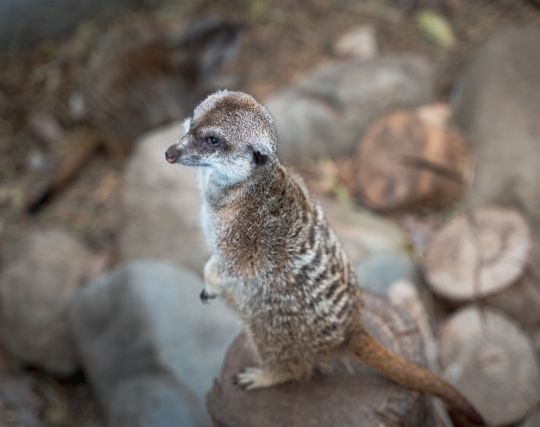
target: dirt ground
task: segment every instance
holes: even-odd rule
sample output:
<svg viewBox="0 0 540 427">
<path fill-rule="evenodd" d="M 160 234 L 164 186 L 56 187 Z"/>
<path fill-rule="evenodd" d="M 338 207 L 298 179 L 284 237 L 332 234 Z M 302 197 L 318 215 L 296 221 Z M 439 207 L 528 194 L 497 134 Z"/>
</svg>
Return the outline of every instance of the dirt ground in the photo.
<svg viewBox="0 0 540 427">
<path fill-rule="evenodd" d="M 28 228 L 56 225 L 75 233 L 98 253 L 114 249 L 123 161 L 112 161 L 103 154 L 97 154 L 72 186 L 39 215 L 30 217 L 24 213 L 24 198 L 68 147 L 66 139 L 50 144 L 40 140 L 28 127 L 29 120 L 39 113 L 51 114 L 65 131 L 76 129 L 77 123 L 70 115 L 70 95 L 76 91 L 89 54 L 102 38 L 136 24 L 158 23 L 172 29 L 180 28 L 195 17 L 216 16 L 246 23 L 247 27 L 241 39 L 238 58 L 230 71 L 242 81 L 240 87 L 262 99 L 323 62 L 333 60 L 332 47 L 338 36 L 346 30 L 358 24 L 367 24 L 375 27 L 380 53 L 414 52 L 425 56 L 436 66 L 438 92 L 442 100 L 447 98 L 463 65 L 470 57 L 475 48 L 499 28 L 508 25 L 521 25 L 528 22 L 540 23 L 540 9 L 525 0 L 423 0 L 306 1 L 236 0 L 225 2 L 198 0 L 183 2 L 155 1 L 153 7 L 135 11 L 128 11 L 104 24 L 86 23 L 80 26 L 72 37 L 59 41 L 48 41 L 19 55 L 0 58 L 0 256 L 14 238 L 21 236 Z M 0 377 L 14 376 L 28 385 L 32 393 L 30 402 L 46 425 L 57 426 L 102 425 L 99 411 L 82 376 L 66 380 L 57 380 L 37 371 L 21 367 L 4 355 L 0 359 Z M 421 31 L 415 18 L 415 11 L 428 6 L 440 7 L 454 30 L 457 40 L 455 48 L 447 49 L 432 44 Z M 0 416 L 0 425 L 15 425 Z"/>
</svg>

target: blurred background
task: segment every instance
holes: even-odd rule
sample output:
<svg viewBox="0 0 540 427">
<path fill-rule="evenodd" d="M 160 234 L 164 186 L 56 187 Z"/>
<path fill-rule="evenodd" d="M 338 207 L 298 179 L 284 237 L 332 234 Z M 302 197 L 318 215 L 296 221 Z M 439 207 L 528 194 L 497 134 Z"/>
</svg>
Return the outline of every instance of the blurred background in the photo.
<svg viewBox="0 0 540 427">
<path fill-rule="evenodd" d="M 493 425 L 540 426 L 540 247 L 540 2 L 533 0 L 375 0 L 352 1 L 236 0 L 225 2 L 198 0 L 0 0 L 0 426 L 209 425 L 205 396 L 219 372 L 227 346 L 240 330 L 239 322 L 217 301 L 209 309 L 198 304 L 202 267 L 208 255 L 198 227 L 198 192 L 194 172 L 165 164 L 164 150 L 181 136 L 180 122 L 205 95 L 219 88 L 242 89 L 266 104 L 275 116 L 281 140 L 280 157 L 306 180 L 346 247 L 357 270 L 361 286 L 390 298 L 418 322 L 429 366 L 455 384 Z M 440 406 L 435 412 L 436 425 L 451 426 Z"/>
</svg>

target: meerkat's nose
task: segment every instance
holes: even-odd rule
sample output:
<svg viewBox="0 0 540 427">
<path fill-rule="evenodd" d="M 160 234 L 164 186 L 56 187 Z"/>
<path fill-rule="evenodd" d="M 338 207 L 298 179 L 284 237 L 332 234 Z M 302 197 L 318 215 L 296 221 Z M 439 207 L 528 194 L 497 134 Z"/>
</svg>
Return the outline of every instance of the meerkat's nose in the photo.
<svg viewBox="0 0 540 427">
<path fill-rule="evenodd" d="M 180 155 L 180 150 L 181 149 L 177 148 L 176 144 L 174 144 L 169 147 L 165 153 L 165 157 L 168 162 L 172 164 L 176 162 Z"/>
</svg>

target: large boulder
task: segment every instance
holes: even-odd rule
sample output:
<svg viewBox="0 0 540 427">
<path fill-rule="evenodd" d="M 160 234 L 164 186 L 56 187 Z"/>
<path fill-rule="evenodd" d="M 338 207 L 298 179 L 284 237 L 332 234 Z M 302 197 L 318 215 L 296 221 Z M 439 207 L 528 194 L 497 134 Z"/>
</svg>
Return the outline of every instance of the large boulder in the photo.
<svg viewBox="0 0 540 427">
<path fill-rule="evenodd" d="M 166 262 L 140 261 L 130 263 L 92 282 L 78 293 L 71 310 L 71 320 L 75 339 L 84 367 L 105 410 L 108 421 L 113 426 L 192 426 L 207 425 L 208 421 L 201 408 L 205 394 L 219 370 L 225 349 L 240 328 L 237 319 L 218 301 L 213 301 L 209 307 L 202 306 L 198 296 L 203 284 L 195 275 Z"/>
<path fill-rule="evenodd" d="M 501 203 L 522 207 L 533 220 L 540 223 L 540 59 L 538 53 L 538 43 L 540 39 L 540 28 L 536 27 L 508 28 L 498 33 L 482 47 L 478 51 L 464 73 L 454 99 L 455 118 L 457 122 L 467 133 L 476 153 L 477 165 L 474 184 L 470 196 L 472 201 L 478 205 Z"/>
<path fill-rule="evenodd" d="M 124 178 L 121 205 L 122 217 L 120 222 L 119 237 L 120 259 L 129 261 L 143 258 L 169 260 L 181 266 L 188 267 L 197 272 L 201 271 L 208 256 L 200 226 L 199 205 L 199 188 L 195 170 L 167 163 L 164 156 L 166 149 L 181 137 L 183 132 L 178 123 L 149 134 L 140 141 L 127 167 Z"/>
<path fill-rule="evenodd" d="M 387 294 L 395 283 L 401 281 L 405 281 L 414 283 L 418 283 L 418 275 L 416 266 L 408 253 L 404 250 L 375 251 L 356 264 L 356 270 L 358 282 L 361 287 L 380 294 Z"/>
<path fill-rule="evenodd" d="M 412 56 L 401 56 L 399 57 L 383 57 L 367 61 L 360 60 L 328 64 L 313 72 L 300 82 L 289 87 L 267 100 L 267 106 L 275 117 L 281 144 L 279 150 L 281 158 L 290 163 L 298 163 L 323 157 L 352 154 L 368 124 L 379 115 L 392 109 L 414 107 L 432 100 L 434 96 L 432 70 L 425 60 Z"/>
<path fill-rule="evenodd" d="M 333 49 L 334 53 L 338 58 L 347 59 L 367 60 L 372 59 L 378 55 L 378 47 L 375 30 L 372 26 L 366 25 L 358 25 L 353 27 L 341 34 L 334 44 Z"/>
<path fill-rule="evenodd" d="M 337 235 L 357 272 L 358 283 L 361 287 L 379 294 L 386 294 L 394 282 L 401 280 L 417 281 L 417 270 L 414 262 L 409 254 L 407 238 L 396 223 L 363 209 L 356 209 L 323 196 L 320 201 L 326 216 L 330 225 Z"/>
<path fill-rule="evenodd" d="M 112 427 L 176 427 L 180 426 L 193 427 L 204 427 L 209 426 L 209 422 L 200 402 L 196 398 L 191 390 L 186 387 L 180 382 L 169 376 L 155 373 L 151 375 L 142 375 L 128 379 L 120 384 L 113 391 L 107 404 L 107 417 L 108 425 Z"/>
<path fill-rule="evenodd" d="M 29 379 L 25 376 L 6 375 L 2 374 L 0 377 L 0 425 L 3 426 L 44 427 L 44 424 L 40 421 L 35 409 L 35 396 L 32 392 Z"/>
<path fill-rule="evenodd" d="M 87 273 L 92 256 L 89 251 L 71 236 L 60 230 L 33 231 L 10 249 L 3 260 L 4 268 L 0 276 L 0 336 L 8 351 L 23 363 L 43 368 L 55 374 L 64 375 L 72 374 L 78 367 L 78 361 L 71 337 L 68 321 L 68 310 L 73 297 Z"/>
<path fill-rule="evenodd" d="M 408 245 L 406 236 L 396 223 L 379 215 L 372 213 L 365 209 L 357 209 L 341 203 L 327 197 L 317 197 L 321 205 L 329 224 L 339 239 L 353 264 L 364 261 L 376 253 L 395 253 L 406 252 Z"/>
</svg>

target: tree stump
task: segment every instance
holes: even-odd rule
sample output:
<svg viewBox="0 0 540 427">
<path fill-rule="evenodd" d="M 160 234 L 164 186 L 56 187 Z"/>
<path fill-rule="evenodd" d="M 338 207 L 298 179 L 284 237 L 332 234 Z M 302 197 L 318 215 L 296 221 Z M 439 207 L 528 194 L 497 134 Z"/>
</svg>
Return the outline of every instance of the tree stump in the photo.
<svg viewBox="0 0 540 427">
<path fill-rule="evenodd" d="M 458 388 L 480 412 L 489 425 L 499 426 L 519 421 L 540 402 L 540 371 L 534 350 L 530 341 L 520 328 L 504 316 L 491 309 L 478 309 L 471 306 L 457 311 L 443 326 L 439 335 L 439 347 L 443 376 Z"/>
<path fill-rule="evenodd" d="M 522 274 L 517 281 L 512 284 L 507 290 L 495 294 L 486 298 L 486 302 L 490 305 L 497 307 L 504 311 L 520 322 L 520 324 L 530 332 L 540 329 L 540 236 L 531 234 L 530 250 L 528 256 L 524 261 L 524 269 Z"/>
<path fill-rule="evenodd" d="M 431 208 L 441 208 L 455 201 L 463 195 L 472 166 L 472 160 L 470 150 L 458 132 L 447 123 L 449 114 L 448 106 L 434 106 L 429 109 L 425 107 L 414 112 L 398 111 L 382 117 L 375 121 L 368 129 L 359 146 L 355 162 L 355 182 L 356 188 L 351 190 L 373 208 L 384 211 L 391 211 L 421 206 Z"/>
<path fill-rule="evenodd" d="M 534 244 L 528 224 L 518 211 L 506 208 L 486 208 L 456 217 L 436 233 L 427 250 L 424 265 L 428 282 L 435 292 L 446 299 L 458 303 L 480 300 L 485 303 L 498 307 L 519 321 L 524 327 L 529 328 L 540 324 L 540 248 L 538 244 Z"/>
<path fill-rule="evenodd" d="M 384 378 L 370 369 L 356 364 L 352 365 L 354 372 L 349 372 L 342 366 L 338 366 L 330 373 L 316 373 L 310 381 L 288 383 L 262 390 L 246 391 L 233 384 L 232 377 L 246 367 L 255 365 L 252 353 L 246 345 L 246 339 L 242 333 L 232 344 L 228 350 L 219 380 L 216 380 L 207 398 L 207 406 L 216 426 L 222 427 L 285 426 L 291 427 L 318 426 L 362 427 L 407 426 L 421 427 L 435 425 L 425 399 L 419 393 L 410 391 Z M 417 327 L 407 315 L 381 297 L 366 293 L 363 317 L 367 328 L 380 342 L 410 360 L 425 366 L 425 357 L 421 338 Z"/>
</svg>

